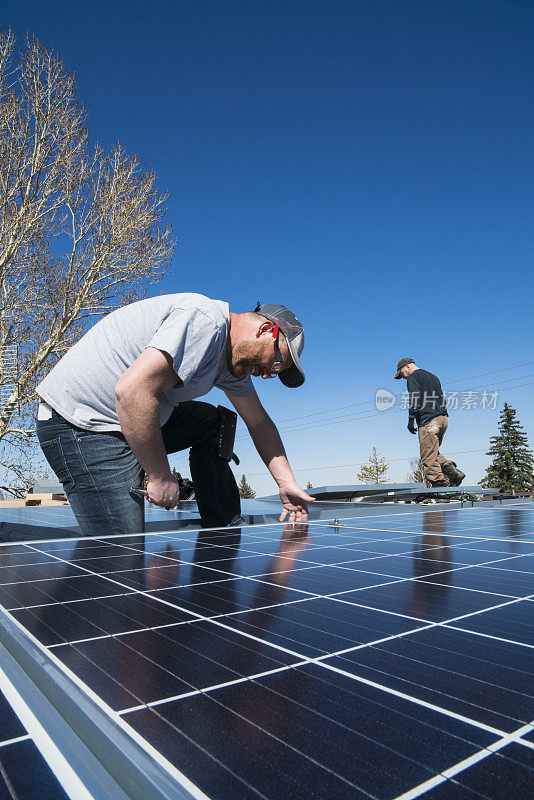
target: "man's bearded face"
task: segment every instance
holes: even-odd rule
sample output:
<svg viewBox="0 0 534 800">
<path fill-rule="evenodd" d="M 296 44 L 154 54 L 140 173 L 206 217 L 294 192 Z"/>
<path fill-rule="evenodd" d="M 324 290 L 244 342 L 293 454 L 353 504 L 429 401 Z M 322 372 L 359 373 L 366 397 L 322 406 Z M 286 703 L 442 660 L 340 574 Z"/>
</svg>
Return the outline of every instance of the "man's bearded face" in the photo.
<svg viewBox="0 0 534 800">
<path fill-rule="evenodd" d="M 270 369 L 274 360 L 273 355 L 273 347 L 266 336 L 258 339 L 246 340 L 238 343 L 232 350 L 228 360 L 228 366 L 231 373 L 234 377 L 239 378 L 249 375 L 259 376 L 270 372 Z"/>
</svg>

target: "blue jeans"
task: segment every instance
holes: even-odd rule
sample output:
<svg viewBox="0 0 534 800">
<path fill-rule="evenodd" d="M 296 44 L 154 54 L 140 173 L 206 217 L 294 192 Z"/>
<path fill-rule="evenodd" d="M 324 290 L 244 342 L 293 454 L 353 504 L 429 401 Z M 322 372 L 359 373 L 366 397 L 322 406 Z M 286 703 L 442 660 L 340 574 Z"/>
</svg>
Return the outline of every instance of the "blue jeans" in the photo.
<svg viewBox="0 0 534 800">
<path fill-rule="evenodd" d="M 54 411 L 50 420 L 37 420 L 37 434 L 45 457 L 64 487 L 82 535 L 93 536 L 144 532 L 144 501 L 130 492 L 132 487 L 142 488 L 144 472 L 123 435 L 118 432 L 105 433 L 93 432 L 74 426 Z M 227 526 L 240 513 L 240 499 L 235 479 L 228 462 L 217 456 L 218 421 L 217 409 L 208 403 L 189 401 L 179 404 L 162 429 L 162 438 L 168 454 L 191 448 L 189 458 L 196 499 L 203 528 Z"/>
</svg>

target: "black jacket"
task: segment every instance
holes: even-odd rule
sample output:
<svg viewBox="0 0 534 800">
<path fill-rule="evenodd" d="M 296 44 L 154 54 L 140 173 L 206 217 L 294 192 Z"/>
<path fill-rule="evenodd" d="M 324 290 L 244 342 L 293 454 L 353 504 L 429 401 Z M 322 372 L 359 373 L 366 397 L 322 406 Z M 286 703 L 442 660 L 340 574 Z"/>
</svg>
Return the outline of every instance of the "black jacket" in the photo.
<svg viewBox="0 0 534 800">
<path fill-rule="evenodd" d="M 424 426 L 435 417 L 442 415 L 448 416 L 445 400 L 440 382 L 437 376 L 423 369 L 417 369 L 407 378 L 407 388 L 409 395 L 409 419 L 416 419 L 419 428 Z"/>
</svg>

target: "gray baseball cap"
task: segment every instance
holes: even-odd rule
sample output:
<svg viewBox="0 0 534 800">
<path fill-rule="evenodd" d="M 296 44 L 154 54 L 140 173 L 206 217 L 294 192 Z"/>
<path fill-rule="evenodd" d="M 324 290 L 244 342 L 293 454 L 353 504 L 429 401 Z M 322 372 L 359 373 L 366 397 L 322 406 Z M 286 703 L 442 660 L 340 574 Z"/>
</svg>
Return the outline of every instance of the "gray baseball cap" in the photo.
<svg viewBox="0 0 534 800">
<path fill-rule="evenodd" d="M 304 347 L 304 334 L 303 325 L 289 309 L 282 305 L 261 305 L 257 304 L 255 312 L 275 323 L 284 335 L 294 364 L 278 374 L 278 376 L 284 385 L 291 388 L 297 388 L 305 382 L 305 375 L 299 359 Z"/>
<path fill-rule="evenodd" d="M 398 363 L 397 367 L 397 371 L 394 377 L 396 379 L 400 379 L 403 377 L 401 373 L 401 369 L 405 366 L 411 363 L 415 363 L 413 359 L 411 358 L 402 358 Z"/>
</svg>

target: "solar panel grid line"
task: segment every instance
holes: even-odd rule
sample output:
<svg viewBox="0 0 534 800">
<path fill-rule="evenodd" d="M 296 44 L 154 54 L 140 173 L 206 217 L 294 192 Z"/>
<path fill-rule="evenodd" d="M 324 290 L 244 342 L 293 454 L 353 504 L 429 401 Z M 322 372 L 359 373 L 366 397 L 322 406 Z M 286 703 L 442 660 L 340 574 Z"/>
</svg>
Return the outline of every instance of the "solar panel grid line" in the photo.
<svg viewBox="0 0 534 800">
<path fill-rule="evenodd" d="M 304 658 L 296 663 L 284 666 L 276 669 L 211 686 L 178 695 L 168 698 L 146 703 L 146 707 L 151 707 L 175 700 L 211 691 L 220 688 L 249 680 L 253 680 L 265 676 L 312 663 L 319 663 L 321 659 L 328 658 L 368 647 L 374 646 L 389 641 L 434 627 L 439 623 L 432 623 L 400 634 L 397 634 L 386 637 L 363 644 L 328 653 L 323 656 Z M 122 709 L 117 713 L 123 714 L 128 713 L 133 709 Z M 139 709 L 136 705 L 135 710 Z"/>
<path fill-rule="evenodd" d="M 455 622 L 492 611 L 509 606 L 522 601 L 532 599 L 534 595 L 527 597 L 515 598 L 506 602 L 495 605 L 485 609 L 481 609 L 451 618 L 448 620 L 442 621 L 438 624 L 443 626 Z M 325 595 L 324 599 L 330 599 L 370 610 L 379 611 L 385 611 L 376 607 L 360 603 L 353 603 L 349 600 L 341 599 L 335 595 Z M 406 616 L 398 612 L 387 612 L 396 616 Z M 422 622 L 428 621 L 422 618 L 410 617 L 413 619 L 417 619 Z"/>
<path fill-rule="evenodd" d="M 481 589 L 477 589 L 469 587 L 456 587 L 465 592 L 472 592 L 478 594 L 486 594 L 495 596 L 496 593 Z M 415 579 L 411 579 L 427 585 L 448 587 L 448 583 L 442 583 L 432 580 L 431 582 L 423 577 Z M 499 596 L 507 598 L 511 600 L 517 600 L 524 599 L 523 596 L 512 595 L 499 592 Z M 438 575 L 447 575 L 451 572 L 456 572 L 456 570 L 450 570 L 442 573 L 435 573 Z"/>
<path fill-rule="evenodd" d="M 0 742 L 0 748 L 13 744 L 17 743 L 31 739 L 31 737 L 28 733 L 24 735 L 5 740 Z"/>
<path fill-rule="evenodd" d="M 195 622 L 209 622 L 220 617 L 230 617 L 238 614 L 247 613 L 242 611 L 233 611 L 210 616 L 200 616 L 194 620 L 184 620 L 180 622 L 170 622 L 163 625 L 152 625 L 149 627 L 133 631 L 120 631 L 116 633 L 110 633 L 103 636 L 94 636 L 76 641 L 68 642 L 65 644 L 80 644 L 84 642 L 89 642 L 103 639 L 116 638 L 122 636 L 128 636 L 135 633 L 143 633 L 147 631 L 157 631 L 166 628 L 174 628 L 183 625 L 191 625 Z M 258 606 L 254 611 L 264 611 L 270 608 L 276 608 L 281 605 L 286 606 L 304 602 L 315 599 L 312 597 L 304 597 L 297 600 L 289 600 L 284 603 L 278 603 L 265 606 Z M 46 647 L 60 647 L 62 644 L 51 644 Z M 179 606 L 172 604 L 174 609 Z M 160 591 L 166 591 L 162 588 Z"/>
<path fill-rule="evenodd" d="M 478 567 L 489 567 L 493 564 L 499 563 L 503 561 L 511 561 L 522 556 L 511 556 L 504 559 L 500 559 L 492 561 L 481 562 L 477 564 L 462 564 L 438 571 L 420 575 L 415 578 L 411 577 L 407 580 L 423 580 L 431 576 L 453 573 Z M 367 570 L 357 570 L 357 568 L 349 566 L 349 564 L 356 563 L 361 563 L 359 562 L 339 562 L 329 565 L 347 570 L 361 571 L 365 572 Z M 401 553 L 394 557 L 402 558 L 406 555 Z M 403 576 L 392 576 L 404 580 Z M 382 558 L 391 558 L 388 556 L 379 556 Z M 251 577 L 262 577 L 260 575 Z M 411 556 L 413 559 L 413 552 Z"/>
<path fill-rule="evenodd" d="M 439 671 L 456 675 L 460 678 L 464 675 L 460 667 L 442 666 L 435 666 L 433 661 L 422 658 L 418 658 L 408 652 L 394 652 L 397 659 L 405 661 L 409 666 L 415 670 L 423 664 L 434 666 L 434 671 Z M 493 687 L 497 686 L 495 680 L 488 677 L 473 675 L 469 677 L 471 681 L 478 684 L 477 689 L 481 692 L 488 687 Z M 528 679 L 529 675 L 518 668 L 516 670 L 518 679 Z M 529 698 L 529 694 L 515 687 L 512 691 L 519 696 Z M 481 661 L 482 666 L 485 663 L 473 655 L 469 657 L 471 661 Z M 371 646 L 380 650 L 380 644 L 385 644 L 386 642 L 380 643 L 372 643 Z M 347 649 L 347 653 L 353 653 L 362 648 Z M 414 635 L 422 631 L 412 631 L 417 645 L 418 637 Z M 398 640 L 402 637 L 392 637 L 390 641 Z M 428 631 L 432 628 L 428 627 L 422 630 Z M 319 660 L 327 658 L 323 656 L 316 659 Z M 513 669 L 509 667 L 508 670 Z"/>
<path fill-rule="evenodd" d="M 319 545 L 315 547 L 316 550 L 320 550 L 328 547 L 343 548 L 348 546 L 345 544 L 340 544 L 338 545 Z M 251 558 L 254 555 L 262 555 L 261 551 L 249 548 L 247 551 L 250 555 Z M 124 549 L 131 550 L 137 550 L 132 546 L 119 543 L 116 544 Z M 223 544 L 218 544 L 218 547 L 225 548 L 226 546 L 230 550 L 235 549 Z M 173 557 L 166 554 L 162 554 L 162 556 L 173 560 Z M 370 540 L 362 543 L 372 543 L 377 540 Z M 266 542 L 270 543 L 270 539 L 267 539 Z M 431 545 L 428 549 L 432 549 Z"/>
<path fill-rule="evenodd" d="M 225 625 L 218 620 L 210 619 L 196 612 L 188 610 L 161 598 L 157 598 L 162 604 L 179 609 L 194 616 L 198 621 L 209 622 L 222 627 L 235 633 L 239 633 L 244 636 L 259 642 L 266 643 L 262 640 L 249 634 L 237 631 L 229 626 Z M 271 646 L 290 655 L 294 656 L 298 658 L 304 658 L 301 654 L 295 652 L 281 646 L 273 644 Z M 151 597 L 153 596 L 146 591 L 139 591 L 138 594 L 147 597 Z M 109 578 L 107 580 L 115 580 Z"/>
<path fill-rule="evenodd" d="M 364 529 L 367 531 L 369 536 L 371 532 L 382 533 L 394 533 L 399 534 L 399 538 L 403 536 L 415 535 L 421 531 L 407 529 L 403 530 L 397 529 L 392 531 L 384 529 L 368 527 Z M 448 528 L 447 534 L 450 538 L 462 540 L 472 540 L 474 535 L 473 533 L 467 534 L 456 533 Z M 352 528 L 347 526 L 342 530 L 336 531 L 336 535 L 339 539 L 350 535 L 351 531 L 363 530 L 363 528 L 357 527 Z M 498 541 L 507 542 L 506 538 L 496 539 L 485 536 L 483 537 L 477 537 L 489 542 Z M 524 540 L 529 543 L 534 544 L 534 539 L 532 540 Z M 312 526 L 314 523 L 310 521 L 309 525 Z M 487 531 L 487 525 L 483 528 Z"/>
<path fill-rule="evenodd" d="M 292 664 L 254 674 L 250 676 L 238 678 L 218 684 L 186 692 L 170 697 L 148 702 L 139 706 L 128 709 L 124 709 L 117 712 L 122 716 L 144 708 L 154 708 L 161 705 L 178 700 L 186 699 L 197 695 L 210 693 L 219 689 L 225 688 L 261 678 L 273 675 L 311 663 L 310 659 L 305 659 Z"/>
<path fill-rule="evenodd" d="M 183 625 L 194 624 L 194 622 L 209 622 L 220 617 L 228 617 L 242 613 L 242 611 L 223 613 L 218 615 L 201 617 L 195 621 L 188 620 L 172 623 L 168 623 L 160 625 L 154 625 L 149 627 L 133 630 L 127 630 L 114 633 L 74 640 L 63 643 L 49 644 L 48 648 L 60 647 L 66 644 L 78 644 L 110 638 L 118 638 L 138 633 L 153 631 L 158 631 L 167 628 L 171 628 Z M 304 598 L 296 600 L 290 601 L 283 604 L 285 606 L 292 604 L 301 603 L 314 598 Z M 270 608 L 274 608 L 282 604 L 258 607 L 256 610 L 265 610 Z"/>
<path fill-rule="evenodd" d="M 79 598 L 66 601 L 55 601 L 48 603 L 42 603 L 30 605 L 24 605 L 20 607 L 28 610 L 42 608 L 47 608 L 55 606 L 87 602 L 87 598 Z M 131 594 L 135 594 L 134 590 L 119 595 L 115 594 L 105 595 L 96 595 L 90 598 L 93 600 L 104 600 L 119 597 L 125 597 Z M 7 610 L 12 610 L 11 608 L 7 608 Z"/>
<path fill-rule="evenodd" d="M 394 798 L 394 800 L 415 800 L 423 795 L 431 789 L 449 779 L 457 776 L 470 767 L 502 749 L 512 742 L 524 744 L 521 740 L 521 737 L 532 730 L 533 726 L 532 723 L 519 729 L 515 732 L 504 736 L 498 741 L 482 749 L 478 752 L 445 770 L 438 776 Z"/>
<path fill-rule="evenodd" d="M 285 606 L 291 603 L 302 602 L 308 599 L 332 597 L 332 599 L 338 599 L 333 596 L 329 595 L 313 595 L 309 597 L 301 599 L 303 600 L 286 601 Z M 395 616 L 403 616 L 391 611 L 381 609 L 382 613 L 389 614 Z M 389 582 L 385 584 L 378 584 L 378 586 L 390 585 L 390 583 L 397 583 L 401 581 L 392 581 L 394 582 Z M 208 617 L 202 616 L 199 618 L 204 620 L 213 619 L 213 617 Z M 70 601 L 59 604 L 64 606 L 68 605 Z M 99 636 L 100 637 L 89 637 L 92 638 L 107 638 Z M 371 587 L 366 588 L 376 588 L 376 585 Z M 232 612 L 235 614 L 242 613 L 240 612 Z M 165 591 L 165 589 L 161 590 L 155 590 L 158 591 Z M 147 630 L 154 629 L 152 628 L 147 628 Z M 175 604 L 169 604 L 175 607 Z M 165 626 L 156 626 L 159 627 L 167 627 Z M 230 616 L 228 615 L 221 615 L 224 616 Z M 262 608 L 267 608 L 265 607 L 259 607 Z M 201 583 L 197 585 L 202 585 Z M 123 596 L 122 594 L 118 596 Z M 13 610 L 18 610 L 17 608 Z M 378 610 L 377 608 L 373 610 Z M 168 625 L 171 626 L 171 623 Z M 187 583 L 185 586 L 187 587 Z"/>
<path fill-rule="evenodd" d="M 527 648 L 534 649 L 534 645 L 527 643 L 501 637 L 477 631 L 469 631 L 470 635 L 478 636 L 508 644 L 516 645 Z M 448 623 L 435 623 L 438 625 L 442 625 L 447 628 L 461 632 L 466 632 L 465 629 L 460 628 Z"/>
<path fill-rule="evenodd" d="M 497 542 L 502 542 L 504 543 L 508 541 L 505 537 L 501 538 L 483 536 L 474 537 L 474 533 L 466 534 L 455 533 L 448 529 L 447 534 L 448 537 L 459 540 L 459 546 L 472 544 L 474 538 L 490 543 Z M 403 530 L 405 531 L 397 530 L 392 532 L 399 534 L 398 540 L 402 536 L 406 537 L 410 535 L 416 535 L 421 532 L 417 530 Z M 336 535 L 340 538 L 349 534 L 350 529 L 345 529 L 342 534 L 340 530 Z M 369 534 L 372 530 L 378 533 L 383 532 L 379 529 L 374 529 L 368 528 Z M 527 539 L 523 542 L 530 544 L 534 544 L 534 539 L 530 540 Z M 359 530 L 359 528 L 354 528 L 354 530 Z M 485 526 L 485 530 L 487 530 L 487 526 Z M 467 540 L 465 542 L 461 540 Z"/>
<path fill-rule="evenodd" d="M 325 765 L 322 762 L 314 761 L 308 757 L 310 756 L 295 748 L 291 748 L 300 754 L 305 760 L 316 764 L 323 769 L 325 769 Z M 376 795 L 371 793 L 367 791 L 361 786 L 359 786 L 359 790 L 358 797 L 376 797 Z M 307 788 L 307 797 L 310 796 L 323 798 L 327 795 L 321 794 L 319 795 L 311 789 Z M 182 731 L 180 731 L 170 722 L 169 724 L 174 727 L 177 732 L 182 733 Z M 283 745 L 287 747 L 287 743 L 281 740 L 279 740 Z M 350 785 L 356 786 L 357 785 L 353 780 Z M 287 786 L 289 795 L 291 792 L 291 788 Z M 335 795 L 338 796 L 338 791 L 333 790 Z M 335 774 L 334 770 L 329 770 L 331 774 Z M 246 718 L 242 717 L 243 721 L 247 722 Z M 392 754 L 398 756 L 398 754 L 393 751 Z M 329 792 L 327 796 L 333 796 Z M 223 704 L 219 704 L 224 708 L 225 708 Z M 303 796 L 299 793 L 299 797 Z M 269 735 L 268 731 L 265 732 Z M 253 754 L 250 755 L 254 758 Z M 285 798 L 288 795 L 284 795 Z M 404 759 L 405 761 L 408 759 Z"/>
<path fill-rule="evenodd" d="M 337 654 L 326 655 L 310 658 L 310 663 L 314 663 L 320 666 L 324 666 L 330 669 L 339 670 L 334 665 L 322 663 L 327 659 Z M 479 721 L 465 715 L 458 715 L 456 718 L 468 723 L 478 725 Z M 371 685 L 384 691 L 389 692 L 391 688 L 384 685 L 376 681 L 370 681 L 368 685 Z M 415 695 L 405 692 L 401 694 L 404 699 L 417 703 L 420 700 Z M 346 677 L 352 676 L 356 680 L 362 680 L 365 684 L 368 680 L 349 672 Z M 428 705 L 440 713 L 444 711 L 444 708 L 435 704 Z M 491 726 L 483 728 L 492 732 L 498 732 L 500 729 Z M 364 649 L 364 647 L 350 648 L 347 652 L 353 652 L 360 649 Z M 340 674 L 346 674 L 341 668 Z M 391 637 L 391 640 L 400 637 Z M 459 678 L 463 676 L 459 673 Z M 375 644 L 370 646 L 377 646 Z"/>
<path fill-rule="evenodd" d="M 534 722 L 529 725 L 530 726 L 525 726 L 525 728 L 521 734 L 516 737 L 515 742 L 532 750 L 534 750 L 534 743 L 522 737 L 534 730 Z"/>
<path fill-rule="evenodd" d="M 370 647 L 375 647 L 379 645 L 406 637 L 435 628 L 443 627 L 443 628 L 456 630 L 462 633 L 468 633 L 463 629 L 454 627 L 442 622 L 436 622 L 434 623 L 429 623 L 419 627 L 399 633 L 342 649 L 342 650 L 330 652 L 314 658 L 310 658 L 310 662 L 318 663 L 325 659 L 335 656 L 340 656 Z M 507 644 L 513 644 L 522 647 L 533 648 L 534 646 L 519 642 L 504 640 Z M 489 636 L 486 638 L 497 640 L 496 637 Z M 476 632 L 469 631 L 469 634 L 476 634 Z"/>
<path fill-rule="evenodd" d="M 492 564 L 499 563 L 499 561 L 506 561 L 514 559 L 521 557 L 520 555 L 513 555 L 515 556 L 510 556 L 505 559 L 494 560 L 491 562 L 480 562 L 479 566 L 482 566 L 486 564 Z M 354 568 L 349 565 L 353 563 L 359 563 L 358 561 L 354 562 L 348 561 L 350 562 L 344 561 L 346 562 L 334 562 L 333 566 L 339 566 L 345 568 Z M 309 567 L 316 566 L 318 562 L 311 562 Z M 181 563 L 192 563 L 183 560 L 185 559 L 180 559 Z M 391 556 L 385 556 L 378 554 L 378 558 L 387 557 Z M 266 573 L 261 573 L 256 576 L 247 576 L 250 577 L 257 577 Z M 473 566 L 471 565 L 464 565 L 467 566 Z M 405 555 L 400 553 L 399 555 Z M 232 572 L 227 574 L 233 574 Z"/>
<path fill-rule="evenodd" d="M 496 593 L 481 589 L 477 589 L 469 587 L 456 587 L 466 592 L 471 592 L 481 594 L 495 595 Z M 427 585 L 430 584 L 434 586 L 441 586 L 446 587 L 449 585 L 446 583 L 441 583 L 438 581 L 433 581 L 431 582 L 422 578 L 417 578 L 417 581 Z M 526 599 L 522 596 L 512 595 L 500 592 L 499 596 L 507 598 L 511 600 L 519 600 Z M 453 571 L 446 571 L 448 572 L 443 574 L 446 574 Z M 437 573 L 439 575 L 443 573 Z"/>
<path fill-rule="evenodd" d="M 54 742 L 48 734 L 10 680 L 0 665 L 0 683 L 2 692 L 25 728 L 28 732 L 28 736 L 35 744 L 57 779 L 69 797 L 74 797 L 78 800 L 97 800 L 86 788 Z"/>
<path fill-rule="evenodd" d="M 397 697 L 451 718 L 473 726 L 492 734 L 501 737 L 506 736 L 505 732 L 499 729 L 437 705 L 400 691 L 342 669 L 333 665 L 324 663 L 319 656 L 318 658 L 312 660 L 319 666 L 343 676 Z"/>
<path fill-rule="evenodd" d="M 336 593 L 321 595 L 322 598 L 341 599 L 340 595 L 358 592 L 363 592 L 369 589 L 384 588 L 384 587 L 396 585 L 402 583 L 418 582 L 423 579 L 418 576 L 417 578 L 397 578 L 396 580 L 384 582 L 370 586 L 346 590 L 342 590 Z M 512 596 L 513 600 L 529 599 L 524 597 L 518 597 Z M 389 613 L 399 615 L 399 612 L 386 611 Z M 463 591 L 469 591 L 463 587 L 456 587 Z M 480 590 L 473 590 L 482 594 L 487 593 Z M 430 573 L 425 577 L 430 577 L 431 573 Z M 393 576 L 383 576 L 386 577 L 395 577 Z M 377 575 L 381 573 L 373 573 Z"/>
<path fill-rule="evenodd" d="M 148 627 L 143 629 L 123 631 L 112 634 L 107 634 L 100 636 L 90 637 L 83 639 L 47 645 L 48 648 L 55 648 L 64 646 L 64 644 L 69 644 L 73 645 L 110 638 L 119 638 L 138 633 L 153 631 L 157 631 L 166 628 L 177 627 L 181 625 L 188 625 L 203 621 L 210 622 L 219 618 L 227 618 L 249 612 L 237 611 L 192 621 L 185 621 L 163 625 Z M 372 646 L 417 632 L 441 625 L 443 623 L 432 622 L 428 622 L 422 626 L 402 633 L 396 634 L 369 642 L 364 644 L 357 645 L 337 651 L 328 652 L 323 658 L 340 655 L 365 647 Z M 305 602 L 308 598 L 301 600 L 292 601 L 281 604 L 269 606 L 262 606 L 254 609 L 260 611 L 264 611 L 282 606 L 284 607 L 298 603 Z M 241 632 L 231 627 L 232 632 L 241 633 Z"/>
</svg>

